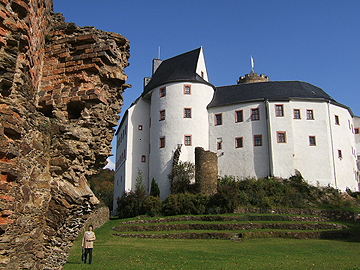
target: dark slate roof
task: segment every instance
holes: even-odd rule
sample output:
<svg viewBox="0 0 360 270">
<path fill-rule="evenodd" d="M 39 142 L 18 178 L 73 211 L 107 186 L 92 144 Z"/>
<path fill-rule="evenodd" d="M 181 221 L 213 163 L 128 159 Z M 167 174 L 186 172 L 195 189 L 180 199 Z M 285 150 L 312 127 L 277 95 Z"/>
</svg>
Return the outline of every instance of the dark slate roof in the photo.
<svg viewBox="0 0 360 270">
<path fill-rule="evenodd" d="M 302 99 L 311 99 L 331 101 L 332 103 L 336 103 L 335 100 L 321 89 L 308 83 L 299 81 L 272 81 L 268 82 L 247 83 L 227 86 L 216 87 L 213 99 L 208 106 L 209 108 L 214 107 L 234 104 L 238 103 L 262 100 L 279 100 Z"/>
<path fill-rule="evenodd" d="M 153 75 L 149 83 L 144 88 L 143 96 L 152 89 L 159 86 L 169 82 L 188 81 L 196 81 L 208 83 L 197 74 L 196 71 L 197 64 L 201 48 L 199 48 L 185 53 L 163 61 Z"/>
</svg>

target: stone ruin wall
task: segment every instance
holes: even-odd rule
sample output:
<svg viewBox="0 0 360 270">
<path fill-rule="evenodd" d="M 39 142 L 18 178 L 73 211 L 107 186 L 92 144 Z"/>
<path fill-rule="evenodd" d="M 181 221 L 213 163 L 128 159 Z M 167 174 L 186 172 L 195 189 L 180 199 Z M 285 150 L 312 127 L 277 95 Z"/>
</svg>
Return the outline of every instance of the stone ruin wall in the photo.
<svg viewBox="0 0 360 270">
<path fill-rule="evenodd" d="M 217 154 L 213 152 L 209 151 L 205 151 L 202 147 L 195 147 L 195 181 L 199 192 L 200 192 L 206 195 L 214 195 L 217 191 L 218 167 L 218 161 Z"/>
<path fill-rule="evenodd" d="M 111 143 L 114 131 L 113 127 L 117 125 L 122 103 L 122 93 L 127 87 L 124 69 L 128 65 L 129 43 L 127 39 L 118 34 L 101 31 L 91 27 L 79 27 L 72 23 L 66 23 L 61 14 L 53 14 L 52 0 L 0 0 L 0 269 L 61 269 L 67 258 L 73 242 L 98 201 L 90 189 L 86 179 L 106 165 L 106 159 L 111 153 Z"/>
</svg>

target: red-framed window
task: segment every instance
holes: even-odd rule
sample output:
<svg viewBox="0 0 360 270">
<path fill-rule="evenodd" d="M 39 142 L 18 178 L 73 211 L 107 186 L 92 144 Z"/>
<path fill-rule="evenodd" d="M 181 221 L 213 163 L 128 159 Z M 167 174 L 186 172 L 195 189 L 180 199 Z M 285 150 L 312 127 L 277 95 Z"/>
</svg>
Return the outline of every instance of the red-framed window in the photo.
<svg viewBox="0 0 360 270">
<path fill-rule="evenodd" d="M 163 87 L 159 89 L 159 97 L 161 98 L 166 96 L 166 87 Z"/>
<path fill-rule="evenodd" d="M 184 145 L 187 146 L 191 146 L 192 144 L 192 135 L 184 135 Z"/>
<path fill-rule="evenodd" d="M 254 135 L 254 146 L 262 146 L 262 135 Z"/>
<path fill-rule="evenodd" d="M 238 110 L 236 111 L 235 112 L 235 121 L 236 123 L 241 122 L 243 122 L 243 110 Z"/>
<path fill-rule="evenodd" d="M 284 109 L 283 104 L 277 104 L 275 105 L 276 117 L 283 117 L 284 115 Z"/>
<path fill-rule="evenodd" d="M 277 142 L 280 143 L 286 143 L 286 132 L 284 131 L 277 131 Z"/>
<path fill-rule="evenodd" d="M 164 148 L 165 146 L 165 137 L 160 137 L 159 140 L 159 148 Z"/>
<path fill-rule="evenodd" d="M 235 138 L 235 148 L 242 148 L 243 146 L 243 137 L 239 137 Z"/>
<path fill-rule="evenodd" d="M 192 109 L 190 108 L 184 108 L 184 118 L 192 118 Z"/>
<path fill-rule="evenodd" d="M 259 108 L 253 108 L 255 109 L 251 109 L 251 120 L 253 121 L 260 120 Z"/>
<path fill-rule="evenodd" d="M 215 126 L 222 125 L 222 113 L 218 113 L 220 114 L 215 114 Z"/>
<path fill-rule="evenodd" d="M 184 94 L 187 95 L 191 95 L 191 85 L 184 85 Z"/>
<path fill-rule="evenodd" d="M 159 110 L 159 121 L 161 121 L 165 120 L 165 110 L 161 110 L 160 112 Z"/>
</svg>

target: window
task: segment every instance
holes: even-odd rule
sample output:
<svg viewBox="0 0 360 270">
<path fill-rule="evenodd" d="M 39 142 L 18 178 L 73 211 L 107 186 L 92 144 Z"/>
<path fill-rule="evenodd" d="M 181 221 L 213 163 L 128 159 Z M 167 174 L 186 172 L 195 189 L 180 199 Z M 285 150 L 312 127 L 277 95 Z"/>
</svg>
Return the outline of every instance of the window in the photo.
<svg viewBox="0 0 360 270">
<path fill-rule="evenodd" d="M 342 150 L 338 150 L 338 158 L 342 159 Z"/>
<path fill-rule="evenodd" d="M 191 108 L 184 108 L 184 118 L 191 118 L 192 117 L 191 114 Z"/>
<path fill-rule="evenodd" d="M 282 117 L 284 116 L 283 105 L 275 105 L 276 113 L 276 117 Z"/>
<path fill-rule="evenodd" d="M 314 118 L 313 110 L 306 110 L 307 112 L 307 120 L 313 120 Z"/>
<path fill-rule="evenodd" d="M 141 157 L 141 162 L 144 162 L 142 163 L 146 162 L 146 157 L 147 156 L 143 155 Z"/>
<path fill-rule="evenodd" d="M 293 111 L 294 115 L 294 119 L 301 119 L 300 110 L 301 109 L 294 109 Z"/>
<path fill-rule="evenodd" d="M 312 146 L 316 146 L 316 140 L 315 136 L 309 136 L 309 145 Z"/>
<path fill-rule="evenodd" d="M 280 132 L 277 132 L 277 142 L 280 143 L 286 143 L 286 132 L 282 131 L 278 131 Z"/>
<path fill-rule="evenodd" d="M 243 110 L 238 110 L 240 111 L 235 111 L 235 122 L 243 122 Z"/>
<path fill-rule="evenodd" d="M 159 92 L 159 96 L 160 98 L 166 96 L 166 87 L 162 87 L 164 88 L 160 88 Z"/>
<path fill-rule="evenodd" d="M 242 148 L 243 146 L 243 137 L 237 137 L 239 138 L 235 138 L 235 147 L 238 148 Z"/>
<path fill-rule="evenodd" d="M 222 114 L 221 113 L 219 114 L 215 114 L 215 125 L 217 126 L 218 125 L 222 125 Z"/>
<path fill-rule="evenodd" d="M 190 95 L 191 93 L 191 86 L 189 85 L 184 85 L 184 94 L 186 94 Z"/>
<path fill-rule="evenodd" d="M 259 109 L 260 108 L 254 108 L 256 109 L 251 109 L 251 119 L 252 121 L 259 120 L 260 120 Z"/>
<path fill-rule="evenodd" d="M 355 130 L 355 134 L 359 134 L 359 128 L 355 128 L 354 132 Z"/>
<path fill-rule="evenodd" d="M 222 138 L 218 138 L 217 141 L 217 150 L 221 150 L 222 148 Z"/>
<path fill-rule="evenodd" d="M 138 128 L 138 130 L 143 130 L 143 126 L 141 125 L 139 125 Z"/>
<path fill-rule="evenodd" d="M 190 135 L 185 135 L 184 138 L 184 145 L 187 146 L 191 146 L 192 144 L 192 136 Z"/>
<path fill-rule="evenodd" d="M 201 76 L 204 80 L 204 73 L 205 72 L 201 71 Z"/>
<path fill-rule="evenodd" d="M 254 146 L 262 146 L 262 135 L 254 135 Z"/>
<path fill-rule="evenodd" d="M 159 148 L 164 148 L 165 146 L 165 137 L 160 137 L 159 140 Z"/>
<path fill-rule="evenodd" d="M 159 112 L 159 121 L 165 120 L 165 110 L 163 110 Z"/>
<path fill-rule="evenodd" d="M 335 123 L 336 125 L 340 125 L 339 120 L 339 116 L 337 115 L 335 115 Z"/>
</svg>

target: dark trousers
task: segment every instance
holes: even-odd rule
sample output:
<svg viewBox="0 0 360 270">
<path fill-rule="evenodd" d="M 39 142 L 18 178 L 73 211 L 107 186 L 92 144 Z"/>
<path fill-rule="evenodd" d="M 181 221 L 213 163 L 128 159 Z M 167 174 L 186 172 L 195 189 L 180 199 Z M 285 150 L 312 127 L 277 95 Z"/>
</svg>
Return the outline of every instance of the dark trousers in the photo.
<svg viewBox="0 0 360 270">
<path fill-rule="evenodd" d="M 93 263 L 92 262 L 92 252 L 93 248 L 85 248 L 85 259 L 84 263 L 86 263 L 87 255 L 88 253 L 89 255 L 89 264 Z"/>
</svg>

